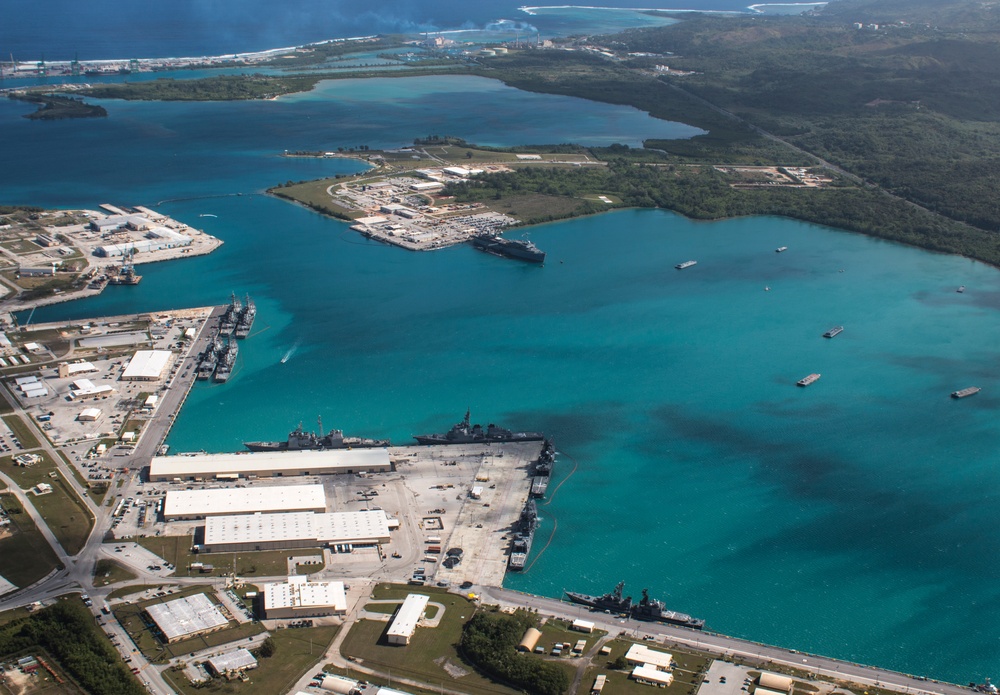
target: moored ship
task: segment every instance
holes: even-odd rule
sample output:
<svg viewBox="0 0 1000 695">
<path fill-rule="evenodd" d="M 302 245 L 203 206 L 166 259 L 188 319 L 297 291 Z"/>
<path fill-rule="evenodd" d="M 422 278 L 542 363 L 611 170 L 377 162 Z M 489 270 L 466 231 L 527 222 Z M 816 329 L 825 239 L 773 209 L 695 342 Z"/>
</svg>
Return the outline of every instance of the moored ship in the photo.
<svg viewBox="0 0 1000 695">
<path fill-rule="evenodd" d="M 624 581 L 618 583 L 613 591 L 601 596 L 593 596 L 574 592 L 564 591 L 565 595 L 573 602 L 599 610 L 606 610 L 618 614 L 629 614 L 632 606 L 632 597 L 623 597 Z"/>
<path fill-rule="evenodd" d="M 797 383 L 798 386 L 803 387 L 808 386 L 821 378 L 821 374 L 813 373 L 799 380 Z"/>
<path fill-rule="evenodd" d="M 510 240 L 502 237 L 489 234 L 483 234 L 472 237 L 471 242 L 474 247 L 485 252 L 496 255 L 534 263 L 544 263 L 546 254 L 535 246 L 532 242 L 525 240 Z"/>
<path fill-rule="evenodd" d="M 663 601 L 649 598 L 647 589 L 643 589 L 641 602 L 632 606 L 632 617 L 637 620 L 662 622 L 694 629 L 704 629 L 705 620 L 694 618 L 687 614 L 665 609 Z"/>
<path fill-rule="evenodd" d="M 247 295 L 244 303 L 238 314 L 235 329 L 235 336 L 240 339 L 246 338 L 249 334 L 256 316 L 256 308 L 252 299 Z"/>
<path fill-rule="evenodd" d="M 524 569 L 530 552 L 534 534 L 538 526 L 537 508 L 534 499 L 529 499 L 522 511 L 520 516 L 515 525 L 515 534 L 512 541 L 508 563 L 508 569 L 512 571 L 520 571 Z"/>
<path fill-rule="evenodd" d="M 290 432 L 286 441 L 267 441 L 245 442 L 244 446 L 251 451 L 258 452 L 289 451 L 334 449 L 387 447 L 391 442 L 387 439 L 373 439 L 354 437 L 345 437 L 341 430 L 331 430 L 328 434 L 323 433 L 322 421 L 318 418 L 319 434 L 304 431 L 301 422 L 296 429 Z"/>
<path fill-rule="evenodd" d="M 242 310 L 242 305 L 233 292 L 231 298 L 231 302 L 226 308 L 220 320 L 219 329 L 219 335 L 227 337 L 231 336 L 235 330 Z"/>
<path fill-rule="evenodd" d="M 235 341 L 230 339 L 219 355 L 218 363 L 213 374 L 213 381 L 219 383 L 225 383 L 231 376 L 238 354 L 239 349 L 238 345 Z"/>
<path fill-rule="evenodd" d="M 823 337 L 828 338 L 832 338 L 840 334 L 844 330 L 844 326 L 835 326 L 823 334 Z"/>
<path fill-rule="evenodd" d="M 951 398 L 959 399 L 967 397 L 975 394 L 981 391 L 981 387 L 968 387 L 951 393 Z"/>
<path fill-rule="evenodd" d="M 463 421 L 455 425 L 446 433 L 436 434 L 414 435 L 419 444 L 455 444 L 505 442 L 540 441 L 545 438 L 541 433 L 533 432 L 515 432 L 491 423 L 485 428 L 478 424 L 470 425 L 470 412 L 468 409 Z"/>
</svg>

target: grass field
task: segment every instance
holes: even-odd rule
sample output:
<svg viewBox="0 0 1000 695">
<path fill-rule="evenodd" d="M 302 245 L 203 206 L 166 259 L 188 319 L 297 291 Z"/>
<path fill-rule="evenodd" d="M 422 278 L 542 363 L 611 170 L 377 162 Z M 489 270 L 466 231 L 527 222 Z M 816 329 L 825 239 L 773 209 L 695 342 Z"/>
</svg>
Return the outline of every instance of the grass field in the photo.
<svg viewBox="0 0 1000 695">
<path fill-rule="evenodd" d="M 18 513 L 10 515 L 11 525 L 16 530 L 12 536 L 0 540 L 0 557 L 11 558 L 18 558 L 18 562 L 4 562 L 0 572 L 6 579 L 20 588 L 27 586 L 42 578 L 53 569 L 61 566 L 54 552 L 28 516 L 23 510 Z M 6 510 L 21 509 L 20 503 L 11 494 L 2 494 L 0 498 L 0 503 Z"/>
<path fill-rule="evenodd" d="M 69 484 L 60 475 L 49 480 L 53 490 L 50 494 L 32 497 L 32 503 L 65 550 L 70 555 L 75 555 L 84 547 L 94 524 L 94 518 L 81 500 L 70 488 Z"/>
<path fill-rule="evenodd" d="M 33 449 L 39 446 L 38 440 L 28 427 L 26 423 L 17 415 L 4 415 L 3 420 L 17 438 L 24 449 Z"/>
<path fill-rule="evenodd" d="M 210 587 L 189 587 L 182 591 L 154 599 L 137 603 L 124 604 L 114 609 L 114 615 L 129 634 L 142 653 L 153 663 L 164 663 L 172 658 L 204 649 L 253 636 L 265 631 L 261 623 L 247 623 L 241 624 L 231 620 L 229 627 L 219 631 L 169 644 L 161 644 L 150 630 L 142 616 L 142 611 L 148 606 L 199 593 L 205 593 L 215 604 Z"/>
<path fill-rule="evenodd" d="M 271 551 L 236 553 L 205 553 L 195 554 L 191 552 L 192 540 L 191 536 L 161 536 L 137 538 L 139 544 L 155 553 L 175 567 L 174 576 L 222 576 L 232 573 L 235 564 L 237 574 L 241 576 L 271 576 L 288 575 L 287 561 L 294 551 Z M 198 569 L 190 570 L 190 565 L 195 562 L 214 565 L 213 572 L 202 574 Z"/>
<path fill-rule="evenodd" d="M 94 586 L 105 586 L 111 584 L 133 579 L 137 576 L 124 566 L 116 561 L 108 559 L 99 559 L 95 564 L 94 577 Z"/>
<path fill-rule="evenodd" d="M 196 695 L 200 693 L 217 693 L 221 695 L 268 695 L 287 692 L 306 672 L 314 669 L 338 631 L 338 626 L 299 629 L 285 629 L 274 632 L 271 636 L 276 648 L 275 654 L 271 658 L 260 659 L 258 668 L 248 672 L 249 682 L 213 680 L 209 684 L 195 688 L 179 673 L 168 671 L 163 674 L 171 685 L 182 695 Z"/>
<path fill-rule="evenodd" d="M 0 246 L 16 254 L 28 254 L 40 251 L 43 248 L 33 242 L 25 239 L 20 239 L 16 240 L 11 240 L 0 243 Z"/>
<path fill-rule="evenodd" d="M 409 645 L 404 647 L 387 645 L 384 636 L 388 623 L 377 621 L 360 621 L 354 624 L 345 639 L 341 649 L 342 654 L 357 658 L 369 667 L 430 684 L 442 684 L 446 687 L 458 689 L 471 695 L 508 694 L 517 691 L 492 682 L 477 673 L 459 657 L 456 648 L 461 636 L 462 628 L 475 612 L 476 606 L 466 598 L 431 587 L 411 587 L 383 584 L 376 587 L 374 594 L 376 599 L 403 599 L 409 593 L 427 594 L 432 602 L 443 603 L 445 611 L 437 628 L 418 628 Z M 454 677 L 443 668 L 446 663 L 465 671 L 465 675 Z"/>
<path fill-rule="evenodd" d="M 52 486 L 53 492 L 39 496 L 31 495 L 32 503 L 68 554 L 73 555 L 81 550 L 93 527 L 94 519 L 92 514 L 68 483 L 56 469 L 55 464 L 45 452 L 38 452 L 41 459 L 38 463 L 26 467 L 16 466 L 11 456 L 0 458 L 0 470 L 14 480 L 22 490 L 27 490 L 40 483 L 46 483 Z"/>
</svg>

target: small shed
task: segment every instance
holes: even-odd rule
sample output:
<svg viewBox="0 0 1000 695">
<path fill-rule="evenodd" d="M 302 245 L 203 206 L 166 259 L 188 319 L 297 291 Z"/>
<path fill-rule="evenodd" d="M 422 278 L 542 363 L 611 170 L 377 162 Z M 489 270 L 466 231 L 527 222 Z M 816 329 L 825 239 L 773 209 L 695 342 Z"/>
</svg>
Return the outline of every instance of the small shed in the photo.
<svg viewBox="0 0 1000 695">
<path fill-rule="evenodd" d="M 593 622 L 580 619 L 577 619 L 572 622 L 571 629 L 582 632 L 587 633 L 592 633 L 594 629 L 595 625 Z"/>
</svg>

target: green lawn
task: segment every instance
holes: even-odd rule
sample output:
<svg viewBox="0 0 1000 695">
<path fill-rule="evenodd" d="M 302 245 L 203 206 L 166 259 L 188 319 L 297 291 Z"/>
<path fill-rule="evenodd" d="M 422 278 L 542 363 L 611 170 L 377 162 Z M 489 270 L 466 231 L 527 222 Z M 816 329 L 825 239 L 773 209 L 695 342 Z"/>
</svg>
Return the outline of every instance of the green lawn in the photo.
<svg viewBox="0 0 1000 695">
<path fill-rule="evenodd" d="M 32 496 L 31 501 L 50 529 L 68 554 L 74 555 L 81 551 L 85 545 L 94 524 L 94 517 L 60 474 L 58 477 L 48 479 L 53 489 L 51 493 L 39 496 Z"/>
<path fill-rule="evenodd" d="M 94 586 L 105 586 L 111 584 L 133 579 L 137 576 L 124 566 L 116 561 L 102 558 L 95 563 L 94 578 Z"/>
<path fill-rule="evenodd" d="M 457 654 L 456 646 L 460 639 L 463 625 L 474 615 L 475 605 L 464 597 L 449 593 L 435 587 L 413 587 L 379 584 L 373 593 L 377 599 L 403 599 L 409 592 L 429 595 L 431 601 L 445 604 L 445 612 L 437 628 L 418 628 L 409 646 L 389 646 L 383 637 L 389 623 L 377 621 L 359 621 L 352 626 L 341 648 L 342 654 L 356 658 L 368 667 L 424 682 L 430 685 L 439 684 L 474 695 L 511 694 L 517 691 L 492 682 L 464 663 Z M 458 678 L 451 676 L 442 666 L 447 662 L 469 673 Z"/>
<path fill-rule="evenodd" d="M 234 568 L 234 558 L 236 573 L 241 576 L 282 576 L 288 573 L 287 559 L 298 551 L 273 551 L 230 553 L 202 553 L 196 554 L 191 552 L 192 540 L 191 536 L 166 536 L 152 537 L 148 536 L 135 539 L 140 544 L 175 566 L 174 576 L 224 576 L 232 573 Z M 198 569 L 190 570 L 190 565 L 195 562 L 214 565 L 214 570 L 210 573 L 201 574 Z"/>
<path fill-rule="evenodd" d="M 598 630 L 591 633 L 585 633 L 569 629 L 570 623 L 560 620 L 550 619 L 541 627 L 542 635 L 538 644 L 546 648 L 546 653 L 550 653 L 555 642 L 570 643 L 573 647 L 578 640 L 582 639 L 586 641 L 585 653 L 601 638 L 608 633 Z M 565 650 L 562 656 L 570 656 Z"/>
<path fill-rule="evenodd" d="M 17 415 L 4 415 L 3 420 L 17 438 L 24 449 L 33 449 L 39 446 L 38 440 L 25 422 Z"/>
<path fill-rule="evenodd" d="M 13 535 L 0 540 L 0 558 L 17 558 L 16 562 L 5 561 L 0 572 L 6 579 L 20 588 L 27 586 L 42 578 L 53 569 L 61 566 L 53 550 L 23 510 L 18 513 L 9 515 L 15 531 Z M 21 509 L 20 503 L 11 494 L 2 494 L 0 498 L 0 503 L 6 510 Z"/>
<path fill-rule="evenodd" d="M 312 628 L 279 630 L 271 634 L 277 651 L 271 658 L 260 659 L 258 668 L 248 672 L 249 682 L 214 680 L 209 684 L 198 688 L 191 685 L 181 673 L 168 671 L 163 674 L 175 689 L 183 695 L 197 695 L 201 693 L 217 693 L 227 695 L 269 695 L 286 692 L 308 671 L 314 670 L 339 629 L 336 625 Z"/>
</svg>

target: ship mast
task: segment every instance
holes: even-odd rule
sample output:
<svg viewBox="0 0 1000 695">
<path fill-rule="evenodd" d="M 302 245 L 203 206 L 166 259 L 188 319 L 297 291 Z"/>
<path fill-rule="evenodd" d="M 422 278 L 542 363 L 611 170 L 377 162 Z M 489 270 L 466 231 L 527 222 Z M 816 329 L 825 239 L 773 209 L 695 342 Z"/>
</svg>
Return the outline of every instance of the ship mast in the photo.
<svg viewBox="0 0 1000 695">
<path fill-rule="evenodd" d="M 324 434 L 323 431 L 322 421 L 321 416 L 317 416 L 318 430 L 318 434 L 319 438 L 322 438 Z"/>
</svg>

